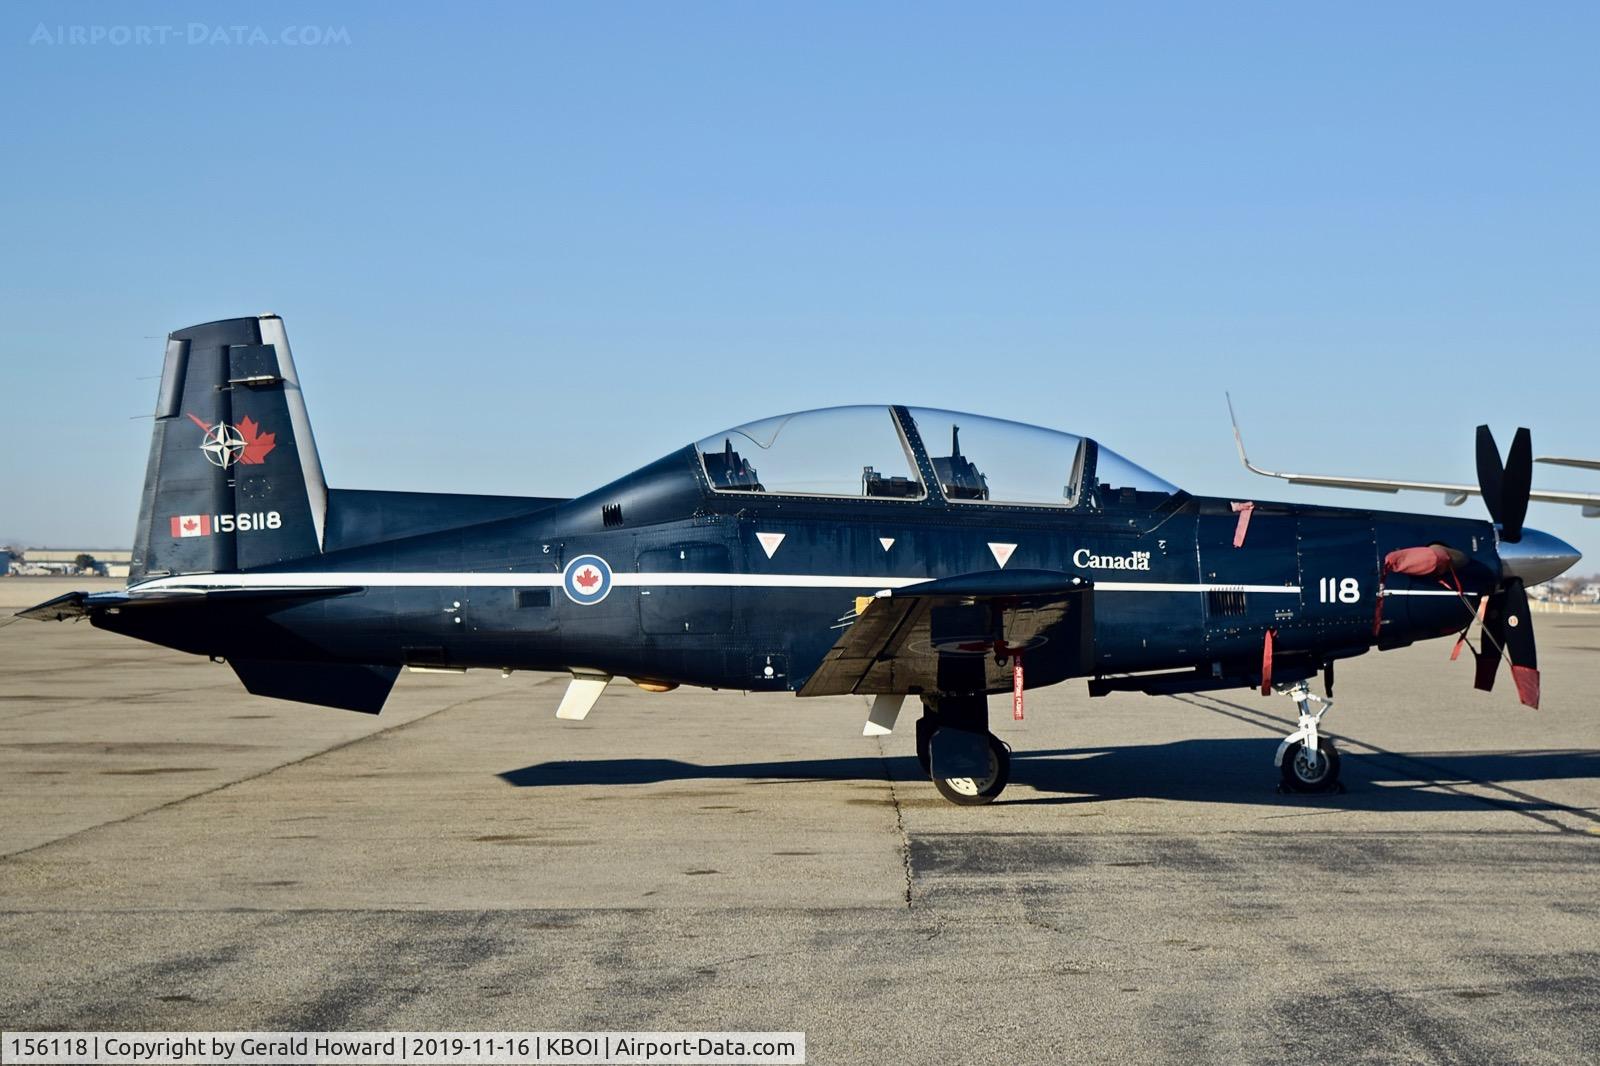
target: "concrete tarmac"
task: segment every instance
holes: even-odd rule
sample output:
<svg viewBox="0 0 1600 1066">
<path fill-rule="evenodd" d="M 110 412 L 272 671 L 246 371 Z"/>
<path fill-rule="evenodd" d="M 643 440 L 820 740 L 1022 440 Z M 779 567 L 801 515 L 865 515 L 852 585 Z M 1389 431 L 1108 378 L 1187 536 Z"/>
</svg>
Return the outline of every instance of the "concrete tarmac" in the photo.
<svg viewBox="0 0 1600 1066">
<path fill-rule="evenodd" d="M 812 1063 L 905 1062 L 1593 1063 L 1600 1036 L 1600 616 L 1537 615 L 1545 708 L 1521 709 L 1508 680 L 1482 695 L 1445 640 L 1343 664 L 1327 728 L 1340 739 L 1346 793 L 1312 797 L 1278 795 L 1271 754 L 1294 720 L 1290 701 L 1256 694 L 1088 699 L 1080 682 L 1030 693 L 1022 724 L 997 697 L 992 720 L 1015 751 L 1011 786 L 994 807 L 952 808 L 917 773 L 908 707 L 893 737 L 863 739 L 864 700 L 681 691 L 655 696 L 617 682 L 584 724 L 553 719 L 564 677 L 405 674 L 379 718 L 249 697 L 227 668 L 77 625 L 19 621 L 0 630 L 0 1019 L 5 1029 L 166 1029 L 805 1030 Z M 0 581 L 0 602 L 36 603 L 71 583 Z"/>
</svg>

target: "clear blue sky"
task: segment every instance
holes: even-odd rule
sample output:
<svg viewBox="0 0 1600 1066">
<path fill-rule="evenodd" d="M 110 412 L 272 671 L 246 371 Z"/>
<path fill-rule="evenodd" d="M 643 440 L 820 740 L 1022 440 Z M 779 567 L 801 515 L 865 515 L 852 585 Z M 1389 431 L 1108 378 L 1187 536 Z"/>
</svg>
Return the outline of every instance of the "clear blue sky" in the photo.
<svg viewBox="0 0 1600 1066">
<path fill-rule="evenodd" d="M 113 546 L 131 542 L 164 334 L 182 324 L 272 310 L 286 317 L 330 483 L 341 486 L 542 494 L 573 494 L 721 427 L 777 412 L 839 403 L 896 400 L 991 413 L 1091 434 L 1194 492 L 1431 510 L 1437 501 L 1294 488 L 1245 475 L 1234 458 L 1222 390 L 1231 388 L 1258 460 L 1323 472 L 1472 480 L 1472 427 L 1531 425 L 1537 451 L 1600 456 L 1600 8 L 1592 4 L 1159 4 L 119 5 L 17 2 L 0 7 L 0 361 L 0 539 Z M 1600 568 L 1600 521 L 1536 503 L 1529 522 L 1569 538 Z M 1600 473 L 1540 472 L 1542 485 L 1600 490 Z M 73 44 L 74 25 L 107 40 Z"/>
</svg>

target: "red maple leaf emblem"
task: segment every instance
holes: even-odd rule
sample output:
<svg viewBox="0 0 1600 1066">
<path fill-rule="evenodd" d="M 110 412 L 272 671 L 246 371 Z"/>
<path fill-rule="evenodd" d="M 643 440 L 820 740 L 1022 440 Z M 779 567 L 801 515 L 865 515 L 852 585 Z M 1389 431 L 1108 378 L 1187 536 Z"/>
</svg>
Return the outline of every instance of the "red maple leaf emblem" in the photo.
<svg viewBox="0 0 1600 1066">
<path fill-rule="evenodd" d="M 258 424 L 247 416 L 237 424 L 237 429 L 245 442 L 245 447 L 237 462 L 243 464 L 252 465 L 262 463 L 266 455 L 275 448 L 275 433 L 260 433 Z"/>
<path fill-rule="evenodd" d="M 197 519 L 191 518 L 182 523 L 184 529 L 188 531 L 192 531 L 197 528 L 198 524 Z"/>
<path fill-rule="evenodd" d="M 600 580 L 600 576 L 594 569 L 586 567 L 576 576 L 574 580 L 576 584 L 586 591 L 592 590 L 594 586 L 598 584 Z"/>
</svg>

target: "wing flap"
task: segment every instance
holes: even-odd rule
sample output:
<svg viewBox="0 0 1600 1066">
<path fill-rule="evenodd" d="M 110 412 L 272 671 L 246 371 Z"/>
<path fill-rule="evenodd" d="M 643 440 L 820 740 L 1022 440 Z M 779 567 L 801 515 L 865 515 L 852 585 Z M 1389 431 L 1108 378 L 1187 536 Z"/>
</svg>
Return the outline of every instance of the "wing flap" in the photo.
<svg viewBox="0 0 1600 1066">
<path fill-rule="evenodd" d="M 1092 599 L 1089 584 L 1077 576 L 1051 571 L 987 571 L 917 584 L 863 600 L 855 620 L 843 633 L 799 691 L 800 696 L 921 692 L 998 692 L 1011 687 L 1011 660 L 1018 655 L 1028 656 L 1030 682 L 1046 685 L 1076 672 L 1090 661 L 1092 646 Z"/>
</svg>

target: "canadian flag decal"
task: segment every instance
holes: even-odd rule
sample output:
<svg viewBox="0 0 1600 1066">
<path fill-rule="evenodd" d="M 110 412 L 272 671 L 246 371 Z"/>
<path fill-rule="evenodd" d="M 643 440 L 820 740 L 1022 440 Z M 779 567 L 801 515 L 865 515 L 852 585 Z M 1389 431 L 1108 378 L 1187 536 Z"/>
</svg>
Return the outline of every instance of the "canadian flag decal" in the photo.
<svg viewBox="0 0 1600 1066">
<path fill-rule="evenodd" d="M 171 533 L 174 538 L 205 536 L 211 534 L 211 515 L 201 515 L 183 515 L 171 517 Z"/>
</svg>

